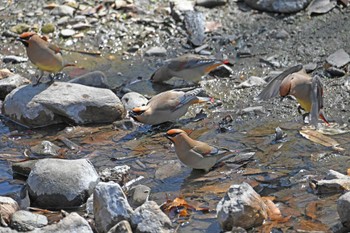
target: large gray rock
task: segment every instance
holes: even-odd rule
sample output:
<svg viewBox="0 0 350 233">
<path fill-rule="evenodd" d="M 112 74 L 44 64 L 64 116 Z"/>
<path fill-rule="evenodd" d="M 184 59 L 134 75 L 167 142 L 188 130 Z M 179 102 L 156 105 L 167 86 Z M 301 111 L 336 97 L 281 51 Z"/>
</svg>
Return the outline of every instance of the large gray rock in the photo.
<svg viewBox="0 0 350 233">
<path fill-rule="evenodd" d="M 47 217 L 43 215 L 32 213 L 28 211 L 23 210 L 19 210 L 12 215 L 11 222 L 11 227 L 16 230 L 19 231 L 30 231 L 35 229 L 36 228 L 40 228 L 46 226 L 48 223 Z"/>
<path fill-rule="evenodd" d="M 119 184 L 111 182 L 107 183 L 101 181 L 96 187 L 93 194 L 93 201 L 95 222 L 97 230 L 101 233 L 108 232 L 112 227 L 118 223 L 123 220 L 129 220 L 131 215 L 133 211 L 128 202 L 124 193 Z"/>
<path fill-rule="evenodd" d="M 42 228 L 36 229 L 30 232 L 33 233 L 51 233 L 55 232 L 60 233 L 93 233 L 93 232 L 89 224 L 84 218 L 80 216 L 76 213 L 70 213 L 70 214 L 57 223 Z"/>
<path fill-rule="evenodd" d="M 245 229 L 248 229 L 252 227 L 261 225 L 266 218 L 268 217 L 267 212 L 267 207 L 264 202 L 261 198 L 259 194 L 255 192 L 253 188 L 247 183 L 243 183 L 239 185 L 237 184 L 231 186 L 228 191 L 225 195 L 220 201 L 217 206 L 217 217 L 218 221 L 223 229 L 228 231 L 235 227 L 241 227 Z"/>
<path fill-rule="evenodd" d="M 19 208 L 19 206 L 16 201 L 9 197 L 0 196 L 0 215 L 3 221 L 7 224 L 9 224 L 11 215 L 16 212 Z M 0 232 L 2 232 L 1 230 Z"/>
<path fill-rule="evenodd" d="M 163 213 L 155 201 L 148 201 L 141 205 L 140 207 L 136 208 L 131 218 L 131 224 L 133 228 L 135 233 L 155 233 L 160 232 L 164 233 L 171 232 L 172 225 L 171 221 L 168 216 Z"/>
<path fill-rule="evenodd" d="M 36 86 L 29 85 L 20 87 L 12 91 L 5 99 L 3 105 L 3 113 L 10 118 L 15 121 L 30 127 L 40 127 L 65 122 L 73 122 L 77 124 L 100 123 L 109 123 L 123 118 L 125 113 L 124 108 L 120 100 L 111 90 L 86 86 L 81 84 L 56 82 L 49 86 L 46 84 L 40 84 Z"/>
<path fill-rule="evenodd" d="M 99 180 L 98 174 L 91 163 L 85 159 L 72 160 L 54 159 L 42 159 L 36 163 L 28 178 L 27 182 L 32 205 L 44 208 L 61 208 L 79 206 L 84 203 L 92 192 Z"/>
<path fill-rule="evenodd" d="M 327 57 L 326 60 L 328 63 L 338 68 L 343 66 L 350 62 L 350 56 L 344 49 L 340 49 L 335 52 Z"/>
<path fill-rule="evenodd" d="M 67 82 L 72 83 L 76 83 L 88 86 L 95 87 L 103 88 L 107 88 L 109 87 L 106 75 L 101 71 L 93 71 L 75 78 Z"/>
<path fill-rule="evenodd" d="M 10 92 L 16 88 L 25 84 L 28 84 L 30 81 L 27 79 L 17 74 L 0 80 L 0 99 L 3 100 Z"/>
<path fill-rule="evenodd" d="M 258 0 L 260 1 L 254 0 L 244 0 L 245 3 L 254 9 L 261 10 L 259 11 L 264 11 L 282 13 L 294 13 L 302 10 L 307 7 L 311 0 Z"/>
<path fill-rule="evenodd" d="M 338 199 L 337 204 L 337 211 L 339 216 L 342 223 L 345 227 L 350 228 L 350 192 L 347 192 Z"/>
</svg>

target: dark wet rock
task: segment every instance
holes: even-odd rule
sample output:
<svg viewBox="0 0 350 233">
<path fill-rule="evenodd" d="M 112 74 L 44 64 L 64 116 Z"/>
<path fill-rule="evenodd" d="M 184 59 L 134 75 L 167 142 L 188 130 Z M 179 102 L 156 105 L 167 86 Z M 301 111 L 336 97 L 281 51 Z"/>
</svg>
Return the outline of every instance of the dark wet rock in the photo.
<svg viewBox="0 0 350 233">
<path fill-rule="evenodd" d="M 310 4 L 307 9 L 308 14 L 323 14 L 328 12 L 333 9 L 336 5 L 337 4 L 336 1 L 330 0 L 313 0 Z"/>
<path fill-rule="evenodd" d="M 75 9 L 69 6 L 65 5 L 61 5 L 56 7 L 51 11 L 52 16 L 53 15 L 64 16 L 68 16 L 73 17 L 75 10 Z"/>
<path fill-rule="evenodd" d="M 15 33 L 18 34 L 22 34 L 24 32 L 28 31 L 31 27 L 30 25 L 21 23 L 19 24 L 18 24 L 10 28 L 10 31 Z"/>
<path fill-rule="evenodd" d="M 330 170 L 324 180 L 318 180 L 320 181 L 315 180 L 311 180 L 310 185 L 311 188 L 318 194 L 326 194 L 337 193 L 341 193 L 345 191 L 350 191 L 350 176 L 344 175 L 338 172 L 331 170 Z"/>
<path fill-rule="evenodd" d="M 309 73 L 313 71 L 317 68 L 317 63 L 309 63 L 303 66 L 303 67 L 307 73 Z"/>
<path fill-rule="evenodd" d="M 129 191 L 127 197 L 128 195 L 128 200 L 130 204 L 133 208 L 136 208 L 140 206 L 147 201 L 151 191 L 151 189 L 147 186 L 140 184 L 139 185 L 133 186 Z"/>
<path fill-rule="evenodd" d="M 81 84 L 87 86 L 103 88 L 107 88 L 109 87 L 107 78 L 105 74 L 101 71 L 93 71 L 80 76 L 68 81 L 70 83 L 74 83 Z"/>
<path fill-rule="evenodd" d="M 129 119 L 124 119 L 119 121 L 113 122 L 113 127 L 120 129 L 127 130 L 132 130 L 135 126 L 135 122 Z"/>
<path fill-rule="evenodd" d="M 234 227 L 241 227 L 245 229 L 251 228 L 255 226 L 260 226 L 263 222 L 268 217 L 267 212 L 267 207 L 264 202 L 261 198 L 259 194 L 255 192 L 253 188 L 247 183 L 243 183 L 239 185 L 237 184 L 231 186 L 228 191 L 225 195 L 220 201 L 217 206 L 217 218 L 223 230 L 230 230 Z"/>
<path fill-rule="evenodd" d="M 39 229 L 36 229 L 30 233 L 51 233 L 55 232 L 66 233 L 74 233 L 72 232 L 81 233 L 93 233 L 93 232 L 88 222 L 82 217 L 78 214 L 74 212 L 72 213 L 71 213 L 60 221 L 58 223 L 43 227 Z"/>
<path fill-rule="evenodd" d="M 36 155 L 45 156 L 57 156 L 59 152 L 60 149 L 61 148 L 56 145 L 52 143 L 49 141 L 42 141 L 41 143 L 32 147 L 31 148 L 31 152 Z"/>
<path fill-rule="evenodd" d="M 99 180 L 97 173 L 91 163 L 85 159 L 70 160 L 58 159 L 42 159 L 36 163 L 28 178 L 27 182 L 29 190 L 29 193 L 33 206 L 38 206 L 42 208 L 61 208 L 78 206 L 86 202 L 87 198 L 89 197 Z"/>
<path fill-rule="evenodd" d="M 289 36 L 289 34 L 286 30 L 282 29 L 276 33 L 275 36 L 276 39 L 281 39 L 283 40 L 288 38 Z"/>
<path fill-rule="evenodd" d="M 107 233 L 133 233 L 131 226 L 129 222 L 125 220 L 121 221 L 109 230 Z"/>
<path fill-rule="evenodd" d="M 45 226 L 48 224 L 48 220 L 46 216 L 39 214 L 32 213 L 28 211 L 23 210 L 19 210 L 12 215 L 11 220 L 11 228 L 12 228 L 18 231 L 31 231 L 35 229 L 36 228 L 40 228 Z"/>
<path fill-rule="evenodd" d="M 166 233 L 171 232 L 172 224 L 170 219 L 162 211 L 159 207 L 156 202 L 152 201 L 148 201 L 144 203 L 144 204 L 137 208 L 135 210 L 131 217 L 131 224 L 133 228 L 135 233 L 142 233 L 161 232 Z"/>
<path fill-rule="evenodd" d="M 118 223 L 123 220 L 129 220 L 133 212 L 132 208 L 130 206 L 124 193 L 119 184 L 111 182 L 107 183 L 101 181 L 96 187 L 94 191 L 93 197 L 94 213 L 96 227 L 99 232 L 108 232 L 112 227 Z"/>
<path fill-rule="evenodd" d="M 127 165 L 122 165 L 120 166 L 116 166 L 112 168 L 106 168 L 99 172 L 100 179 L 104 182 L 113 181 L 121 185 L 125 182 L 130 171 L 130 167 Z"/>
<path fill-rule="evenodd" d="M 3 57 L 2 60 L 4 63 L 10 63 L 14 64 L 27 62 L 28 60 L 28 58 L 27 58 L 13 55 L 10 55 Z"/>
<path fill-rule="evenodd" d="M 8 224 L 10 223 L 10 219 L 13 213 L 14 214 L 18 209 L 19 211 L 19 206 L 15 200 L 9 197 L 1 196 L 0 197 L 0 218 L 2 219 L 0 223 L 0 227 L 3 224 Z"/>
<path fill-rule="evenodd" d="M 2 195 L 10 197 L 15 200 L 18 204 L 20 208 L 20 209 L 24 209 L 30 206 L 30 201 L 27 188 L 24 182 L 23 182 L 18 181 L 11 184 L 9 184 L 9 187 L 1 192 Z"/>
<path fill-rule="evenodd" d="M 75 34 L 75 30 L 71 29 L 64 29 L 60 31 L 61 36 L 66 37 L 70 37 L 74 35 Z"/>
<path fill-rule="evenodd" d="M 3 100 L 4 100 L 7 95 L 13 90 L 21 86 L 29 83 L 30 81 L 27 79 L 17 74 L 16 74 L 0 80 L 0 99 Z"/>
<path fill-rule="evenodd" d="M 203 13 L 202 12 L 192 11 L 186 11 L 184 17 L 185 27 L 188 35 L 188 39 L 192 45 L 196 47 L 201 46 L 204 42 L 206 38 L 205 31 L 205 17 Z"/>
<path fill-rule="evenodd" d="M 245 3 L 254 9 L 256 9 L 262 11 L 272 12 L 281 13 L 294 13 L 302 10 L 307 7 L 311 0 L 262 0 L 258 1 L 254 0 L 244 0 Z"/>
<path fill-rule="evenodd" d="M 12 163 L 12 169 L 14 174 L 18 174 L 22 176 L 29 176 L 29 175 L 31 171 L 34 167 L 37 160 L 26 160 L 28 161 L 16 162 Z"/>
<path fill-rule="evenodd" d="M 261 78 L 256 76 L 250 76 L 247 80 L 239 84 L 236 88 L 246 88 L 256 86 L 261 86 L 266 84 L 266 80 L 265 82 L 264 79 Z"/>
<path fill-rule="evenodd" d="M 280 142 L 288 135 L 279 127 L 277 127 L 275 130 L 275 136 L 274 141 L 276 142 Z"/>
<path fill-rule="evenodd" d="M 128 92 L 130 93 L 126 93 L 121 99 L 122 102 L 127 112 L 128 111 L 129 111 L 136 107 L 138 107 L 142 106 L 147 105 L 148 101 L 148 99 L 142 95 L 136 92 Z"/>
<path fill-rule="evenodd" d="M 172 161 L 167 161 L 159 164 L 159 165 L 155 173 L 155 178 L 158 179 L 162 180 L 170 177 L 180 173 L 182 168 L 181 163 L 177 160 L 170 160 Z"/>
<path fill-rule="evenodd" d="M 222 78 L 225 77 L 229 77 L 234 73 L 232 69 L 228 66 L 227 65 L 224 65 L 220 66 L 214 70 L 209 73 L 209 75 L 213 75 L 213 76 Z"/>
<path fill-rule="evenodd" d="M 161 47 L 153 47 L 149 49 L 145 52 L 146 57 L 147 56 L 166 56 L 167 50 L 165 48 Z"/>
<path fill-rule="evenodd" d="M 327 63 L 331 64 L 331 65 L 336 67 L 339 68 L 345 65 L 350 62 L 350 57 L 348 53 L 343 49 L 340 49 L 335 52 L 327 57 L 326 59 Z"/>
<path fill-rule="evenodd" d="M 123 118 L 124 114 L 124 108 L 120 100 L 111 90 L 86 86 L 78 84 L 70 83 L 56 82 L 49 86 L 46 84 L 40 84 L 36 86 L 29 85 L 20 87 L 14 90 L 5 98 L 3 106 L 3 113 L 13 120 L 29 127 L 40 127 L 65 122 L 73 122 L 77 124 L 100 123 L 109 123 Z M 64 99 L 60 98 L 65 95 Z"/>
<path fill-rule="evenodd" d="M 227 2 L 227 0 L 196 0 L 196 5 L 201 6 L 207 7 L 210 8 L 214 7 L 219 6 L 225 5 Z"/>
<path fill-rule="evenodd" d="M 350 206 L 350 192 L 347 192 L 340 197 L 337 202 L 337 211 L 339 216 L 342 223 L 345 227 L 350 228 L 350 210 L 349 212 Z"/>
<path fill-rule="evenodd" d="M 327 73 L 328 73 L 333 77 L 341 77 L 345 75 L 347 73 L 343 70 L 335 67 L 330 67 L 326 69 Z"/>
<path fill-rule="evenodd" d="M 41 32 L 45 34 L 53 33 L 55 30 L 55 25 L 52 23 L 48 23 L 44 25 L 43 25 L 41 29 Z"/>
</svg>

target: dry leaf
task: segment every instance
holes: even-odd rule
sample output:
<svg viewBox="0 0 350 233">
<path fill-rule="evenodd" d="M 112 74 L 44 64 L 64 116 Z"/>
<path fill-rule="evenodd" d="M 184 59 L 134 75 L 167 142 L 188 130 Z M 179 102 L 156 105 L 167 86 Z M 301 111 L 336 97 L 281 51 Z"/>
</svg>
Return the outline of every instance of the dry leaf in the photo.
<svg viewBox="0 0 350 233">
<path fill-rule="evenodd" d="M 305 210 L 305 214 L 312 219 L 316 219 L 317 217 L 316 213 L 317 211 L 317 204 L 319 203 L 315 202 L 312 202 L 308 203 Z"/>
<path fill-rule="evenodd" d="M 299 131 L 300 134 L 307 139 L 316 143 L 323 145 L 327 147 L 331 147 L 335 149 L 340 151 L 344 150 L 343 148 L 339 147 L 339 143 L 335 140 L 329 137 L 324 135 L 317 131 L 309 129 L 303 129 Z"/>
<path fill-rule="evenodd" d="M 58 6 L 56 3 L 51 3 L 47 4 L 45 7 L 44 5 L 44 9 L 47 9 L 51 10 Z"/>
<path fill-rule="evenodd" d="M 190 217 L 192 211 L 198 211 L 205 212 L 209 212 L 209 210 L 208 208 L 196 207 L 195 206 L 190 204 L 184 199 L 180 197 L 176 197 L 173 201 L 169 200 L 166 201 L 161 207 L 161 208 L 163 211 L 164 212 L 170 216 L 186 217 Z"/>
</svg>

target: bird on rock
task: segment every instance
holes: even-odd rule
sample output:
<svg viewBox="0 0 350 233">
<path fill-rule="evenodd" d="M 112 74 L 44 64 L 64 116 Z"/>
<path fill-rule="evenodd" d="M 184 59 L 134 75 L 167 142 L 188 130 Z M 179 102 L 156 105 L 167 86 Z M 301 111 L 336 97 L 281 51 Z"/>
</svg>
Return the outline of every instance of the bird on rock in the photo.
<svg viewBox="0 0 350 233">
<path fill-rule="evenodd" d="M 176 154 L 180 161 L 190 168 L 195 169 L 204 170 L 207 172 L 216 164 L 232 157 L 236 156 L 235 151 L 229 150 L 224 148 L 220 148 L 208 145 L 207 143 L 195 140 L 189 137 L 187 133 L 183 130 L 179 129 L 172 129 L 167 131 L 165 137 L 169 139 L 174 145 Z"/>
<path fill-rule="evenodd" d="M 212 101 L 212 98 L 208 97 L 200 97 L 196 96 L 203 90 L 201 88 L 197 88 L 187 92 L 174 90 L 166 91 L 158 94 L 151 98 L 145 106 L 137 107 L 132 109 L 129 114 L 133 119 L 137 121 L 145 124 L 156 125 L 166 122 L 173 122 L 177 120 L 181 117 L 186 114 L 190 105 L 198 103 L 202 103 Z"/>
<path fill-rule="evenodd" d="M 165 64 L 153 73 L 150 79 L 153 82 L 163 82 L 168 80 L 174 77 L 180 78 L 188 82 L 197 83 L 201 81 L 202 77 L 206 75 L 213 70 L 220 66 L 225 64 L 229 64 L 228 60 L 211 59 L 207 57 L 191 54 L 187 54 L 171 59 L 167 60 Z"/>
<path fill-rule="evenodd" d="M 37 85 L 39 83 L 45 71 L 51 73 L 58 73 L 64 68 L 68 66 L 74 66 L 74 64 L 66 64 L 64 63 L 60 49 L 57 45 L 52 44 L 48 42 L 46 37 L 42 37 L 34 32 L 25 32 L 20 35 L 17 39 L 18 41 L 22 42 L 26 49 L 27 55 L 29 59 L 41 72 L 39 77 L 37 81 Z"/>
<path fill-rule="evenodd" d="M 318 122 L 318 118 L 321 118 L 325 123 L 329 125 L 323 113 L 323 86 L 318 76 L 310 77 L 305 71 L 301 65 L 297 65 L 286 70 L 279 75 L 272 79 L 268 84 L 257 97 L 257 99 L 266 100 L 275 96 L 279 95 L 283 98 L 289 95 L 295 97 L 299 104 L 298 108 L 298 112 L 301 113 L 300 109 L 303 109 L 306 113 L 310 115 L 311 120 L 310 121 L 311 124 L 317 127 Z"/>
</svg>

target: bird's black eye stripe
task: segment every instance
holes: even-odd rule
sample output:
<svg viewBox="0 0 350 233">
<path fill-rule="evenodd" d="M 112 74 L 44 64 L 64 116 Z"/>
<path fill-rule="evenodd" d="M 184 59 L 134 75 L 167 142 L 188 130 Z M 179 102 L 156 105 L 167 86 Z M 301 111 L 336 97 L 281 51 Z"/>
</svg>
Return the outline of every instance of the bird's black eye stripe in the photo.
<svg viewBox="0 0 350 233">
<path fill-rule="evenodd" d="M 178 135 L 179 133 L 180 135 L 180 132 L 176 132 L 178 133 L 167 134 L 167 136 L 172 137 L 174 137 Z"/>
</svg>

